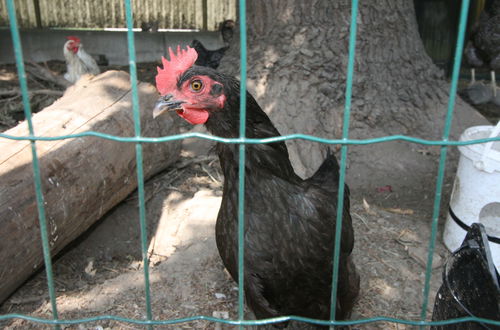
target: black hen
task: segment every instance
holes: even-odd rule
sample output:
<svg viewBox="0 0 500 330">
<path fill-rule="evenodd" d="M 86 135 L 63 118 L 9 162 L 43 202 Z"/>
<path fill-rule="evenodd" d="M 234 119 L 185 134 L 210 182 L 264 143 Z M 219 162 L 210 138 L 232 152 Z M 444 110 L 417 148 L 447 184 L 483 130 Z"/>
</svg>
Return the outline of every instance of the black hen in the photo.
<svg viewBox="0 0 500 330">
<path fill-rule="evenodd" d="M 465 58 L 471 69 L 472 81 L 466 92 L 467 98 L 474 104 L 482 104 L 491 101 L 496 103 L 500 101 L 497 97 L 498 92 L 496 87 L 495 70 L 500 69 L 500 0 L 492 0 L 487 2 L 485 7 L 478 20 L 474 25 L 472 29 L 470 38 L 464 52 Z M 491 73 L 491 90 L 480 83 L 475 83 L 475 68 L 480 68 L 482 67 L 489 69 Z"/>
<path fill-rule="evenodd" d="M 195 49 L 198 54 L 198 57 L 195 64 L 200 66 L 204 66 L 212 68 L 217 69 L 225 53 L 229 48 L 229 44 L 232 39 L 233 35 L 233 31 L 235 24 L 233 20 L 226 20 L 220 24 L 219 31 L 221 35 L 222 39 L 224 43 L 224 47 L 214 50 L 208 50 L 200 41 L 196 39 L 192 41 L 191 46 Z"/>
<path fill-rule="evenodd" d="M 287 315 L 298 315 L 312 318 L 329 319 L 332 265 L 336 217 L 336 208 L 339 168 L 334 155 L 330 153 L 319 169 L 311 178 L 304 180 L 294 173 L 284 141 L 270 144 L 247 144 L 245 170 L 245 274 L 244 286 L 247 303 L 259 319 Z M 156 80 L 158 89 L 162 95 L 157 104 L 154 113 L 155 117 L 165 111 L 174 110 L 191 124 L 204 124 L 213 135 L 231 138 L 239 137 L 239 82 L 235 79 L 205 67 L 192 66 L 196 59 L 196 52 L 190 48 L 185 52 L 178 49 L 177 56 L 171 52 L 169 61 L 164 60 Z M 238 278 L 237 218 L 238 204 L 238 145 L 219 143 L 216 148 L 224 176 L 223 197 L 216 224 L 216 241 L 219 252 L 225 266 L 234 279 Z M 351 258 L 354 241 L 354 235 L 349 208 L 349 191 L 346 185 L 340 252 L 340 270 L 338 282 L 337 319 L 344 319 L 349 316 L 359 290 L 359 277 Z M 246 136 L 252 138 L 264 138 L 279 136 L 279 132 L 251 95 L 247 92 L 247 109 Z"/>
<path fill-rule="evenodd" d="M 227 49 L 229 49 L 229 45 L 215 50 L 210 50 L 206 49 L 204 45 L 200 41 L 196 39 L 192 41 L 191 46 L 196 50 L 199 55 L 197 60 L 196 65 L 209 67 L 215 69 L 217 69 Z"/>
<path fill-rule="evenodd" d="M 480 16 L 479 21 L 475 23 L 472 29 L 470 39 L 465 51 L 465 56 L 468 63 L 473 67 L 480 67 L 485 66 L 493 70 L 500 69 L 500 0 L 490 0 L 487 4 Z"/>
</svg>

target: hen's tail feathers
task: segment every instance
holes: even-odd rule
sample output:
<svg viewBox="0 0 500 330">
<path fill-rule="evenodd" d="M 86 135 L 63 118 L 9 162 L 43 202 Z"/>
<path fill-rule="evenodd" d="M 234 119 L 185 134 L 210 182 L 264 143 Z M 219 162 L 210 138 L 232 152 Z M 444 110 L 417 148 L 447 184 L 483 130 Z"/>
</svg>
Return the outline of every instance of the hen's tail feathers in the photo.
<svg viewBox="0 0 500 330">
<path fill-rule="evenodd" d="M 339 172 L 339 164 L 333 152 L 328 147 L 327 156 L 321 165 L 318 170 L 307 180 L 323 187 L 338 186 Z M 338 188 L 334 188 L 335 192 Z M 330 191 L 332 189 L 327 189 Z"/>
<path fill-rule="evenodd" d="M 208 50 L 205 47 L 199 40 L 196 39 L 192 41 L 191 46 L 192 47 L 198 52 L 205 52 Z"/>
<path fill-rule="evenodd" d="M 327 191 L 331 193 L 338 193 L 339 178 L 339 174 L 340 168 L 338 161 L 330 148 L 328 148 L 327 155 L 325 159 L 321 165 L 318 169 L 307 181 L 311 183 L 315 184 L 321 187 Z M 345 184 L 344 196 L 344 209 L 349 213 L 350 205 L 350 192 L 349 188 L 347 184 Z"/>
</svg>

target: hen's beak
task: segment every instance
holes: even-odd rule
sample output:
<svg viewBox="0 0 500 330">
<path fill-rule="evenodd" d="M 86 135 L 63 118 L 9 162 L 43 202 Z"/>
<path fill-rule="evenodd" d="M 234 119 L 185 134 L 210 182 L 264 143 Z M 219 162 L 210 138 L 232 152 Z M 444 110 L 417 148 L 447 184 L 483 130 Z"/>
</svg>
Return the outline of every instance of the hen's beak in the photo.
<svg viewBox="0 0 500 330">
<path fill-rule="evenodd" d="M 172 111 L 183 110 L 181 106 L 181 105 L 186 102 L 182 101 L 172 100 L 173 95 L 169 94 L 168 95 L 162 96 L 159 98 L 155 105 L 153 112 L 153 118 L 155 118 L 168 111 Z"/>
</svg>

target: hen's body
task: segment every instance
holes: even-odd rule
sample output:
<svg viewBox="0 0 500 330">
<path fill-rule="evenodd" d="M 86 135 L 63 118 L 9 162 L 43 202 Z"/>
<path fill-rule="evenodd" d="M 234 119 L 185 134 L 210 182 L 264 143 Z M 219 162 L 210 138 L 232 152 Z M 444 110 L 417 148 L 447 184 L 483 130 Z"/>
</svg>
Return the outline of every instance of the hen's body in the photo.
<svg viewBox="0 0 500 330">
<path fill-rule="evenodd" d="M 232 39 L 234 26 L 235 24 L 233 20 L 226 20 L 220 24 L 219 31 L 221 35 L 224 45 L 225 46 L 215 50 L 208 50 L 200 41 L 196 39 L 192 41 L 191 45 L 196 51 L 198 55 L 197 59 L 195 64 L 199 66 L 204 66 L 212 68 L 217 69 L 225 53 L 229 49 L 229 45 Z"/>
<path fill-rule="evenodd" d="M 196 65 L 209 67 L 215 69 L 218 67 L 223 57 L 225 52 L 230 48 L 226 46 L 216 50 L 210 50 L 206 49 L 204 45 L 196 39 L 192 41 L 191 45 L 197 52 L 199 56 L 197 60 Z"/>
<path fill-rule="evenodd" d="M 329 319 L 332 269 L 332 254 L 334 238 L 336 194 L 332 193 L 310 181 L 303 181 L 298 178 L 285 178 L 278 176 L 270 169 L 259 169 L 254 168 L 246 170 L 245 215 L 245 290 L 247 302 L 258 318 L 265 318 L 283 315 L 298 315 L 322 319 Z M 224 158 L 224 186 L 223 199 L 216 226 L 216 238 L 218 249 L 224 264 L 236 281 L 238 277 L 237 268 L 237 184 L 238 180 L 237 173 L 237 148 L 225 145 L 218 147 L 220 158 Z M 344 217 L 341 253 L 338 308 L 337 313 L 339 320 L 348 316 L 358 292 L 359 281 L 352 263 L 349 258 L 354 242 L 350 218 L 346 212 Z M 255 150 L 249 148 L 248 153 L 249 157 Z M 249 166 L 253 162 L 249 159 Z"/>
<path fill-rule="evenodd" d="M 68 49 L 68 44 L 74 41 L 70 40 L 65 43 L 64 49 L 64 55 L 66 62 L 67 67 L 67 71 L 64 75 L 65 79 L 72 83 L 74 83 L 79 80 L 80 77 L 85 74 L 90 74 L 95 75 L 100 73 L 100 70 L 95 60 L 84 50 L 82 45 L 79 43 L 76 53 Z"/>
<path fill-rule="evenodd" d="M 500 0 L 486 1 L 486 5 L 477 22 L 472 26 L 470 39 L 464 51 L 465 59 L 471 68 L 471 75 L 472 79 L 471 83 L 465 92 L 466 99 L 473 104 L 477 105 L 493 101 L 493 103 L 500 104 L 500 96 L 497 91 L 495 70 L 500 69 Z M 475 82 L 475 69 L 482 67 L 489 69 L 491 77 L 491 89 L 483 84 Z"/>
<path fill-rule="evenodd" d="M 248 145 L 246 149 L 245 216 L 245 295 L 249 306 L 259 319 L 284 315 L 296 315 L 329 320 L 333 254 L 339 167 L 334 155 L 330 154 L 315 175 L 306 181 L 296 175 L 291 165 L 285 143 Z M 238 154 L 238 145 L 226 144 L 217 144 L 217 150 L 224 176 L 223 198 L 216 225 L 216 238 L 218 249 L 224 264 L 234 279 L 238 278 L 237 270 Z M 349 209 L 349 190 L 346 189 L 343 218 L 337 310 L 337 319 L 345 319 L 349 314 L 359 291 L 359 278 L 350 257 L 354 242 L 354 236 Z M 249 93 L 248 95 L 247 114 L 247 137 L 260 138 L 276 136 L 280 134 Z M 216 136 L 237 137 L 237 125 L 225 128 L 217 118 L 220 113 L 214 113 L 205 125 Z M 238 82 L 225 82 L 225 86 L 234 86 L 227 105 L 234 109 L 239 107 Z M 238 111 L 232 111 L 236 116 Z"/>
<path fill-rule="evenodd" d="M 470 41 L 465 50 L 465 57 L 470 66 L 475 67 L 480 67 L 485 66 L 491 70 L 495 70 L 500 69 L 500 0 L 494 0 L 489 2 L 489 6 L 487 6 L 481 14 L 478 22 L 473 27 L 471 33 Z"/>
</svg>

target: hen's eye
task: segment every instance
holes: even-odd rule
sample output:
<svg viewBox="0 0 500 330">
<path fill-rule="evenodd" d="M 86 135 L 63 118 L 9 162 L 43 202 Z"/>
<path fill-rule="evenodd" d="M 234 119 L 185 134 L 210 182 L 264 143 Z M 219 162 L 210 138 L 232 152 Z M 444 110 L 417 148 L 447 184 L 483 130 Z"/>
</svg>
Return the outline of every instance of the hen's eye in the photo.
<svg viewBox="0 0 500 330">
<path fill-rule="evenodd" d="M 191 82 L 190 86 L 193 91 L 197 91 L 196 92 L 201 90 L 203 86 L 202 81 L 200 80 L 195 80 Z"/>
</svg>

